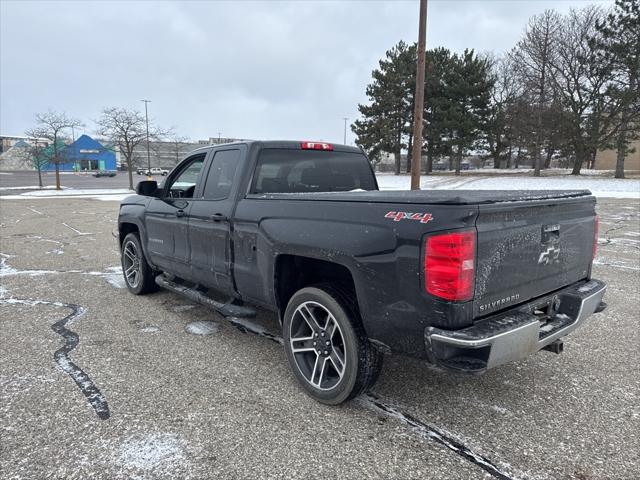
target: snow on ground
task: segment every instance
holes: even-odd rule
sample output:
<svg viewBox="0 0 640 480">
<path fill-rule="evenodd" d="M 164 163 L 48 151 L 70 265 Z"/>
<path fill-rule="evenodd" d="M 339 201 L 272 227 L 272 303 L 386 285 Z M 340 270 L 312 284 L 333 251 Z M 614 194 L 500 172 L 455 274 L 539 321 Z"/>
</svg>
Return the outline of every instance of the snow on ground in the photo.
<svg viewBox="0 0 640 480">
<path fill-rule="evenodd" d="M 60 191 L 50 190 L 41 190 L 25 192 L 18 195 L 7 195 L 0 197 L 2 199 L 10 200 L 21 199 L 46 198 L 87 198 L 108 201 L 121 201 L 128 196 L 135 194 L 130 189 L 78 189 L 68 188 Z"/>
<path fill-rule="evenodd" d="M 144 470 L 154 470 L 159 469 L 163 473 L 169 474 L 177 467 L 185 462 L 182 443 L 175 434 L 151 433 L 141 437 L 133 437 L 126 440 L 120 450 L 120 454 L 116 461 L 121 466 L 127 468 L 132 468 Z"/>
<path fill-rule="evenodd" d="M 7 190 L 54 190 L 56 187 L 53 185 L 48 185 L 50 186 L 45 186 L 41 187 L 37 186 L 20 186 L 4 187 L 0 187 L 0 190 L 6 191 Z M 66 187 L 62 186 L 61 188 L 63 189 L 67 189 L 70 187 Z"/>
<path fill-rule="evenodd" d="M 466 175 L 483 174 L 491 175 L 526 174 L 532 174 L 535 169 L 529 168 L 525 168 L 495 169 L 491 167 L 484 168 L 462 172 Z M 581 176 L 613 176 L 614 171 L 610 170 L 604 170 L 584 169 L 581 170 Z M 542 170 L 542 176 L 555 175 L 566 175 L 571 174 L 572 169 L 564 168 L 550 168 Z"/>
<path fill-rule="evenodd" d="M 573 176 L 569 175 L 537 177 L 529 176 L 520 176 L 516 178 L 512 176 L 474 176 L 434 175 L 434 176 L 421 176 L 421 188 L 426 190 L 433 189 L 476 190 L 572 190 L 589 189 L 596 197 L 611 198 L 640 198 L 640 179 L 624 179 L 602 178 L 595 176 Z M 407 190 L 410 186 L 410 176 L 406 175 L 397 176 L 388 174 L 377 174 L 380 190 Z"/>
<path fill-rule="evenodd" d="M 124 194 L 131 195 L 132 191 L 124 188 L 118 189 L 74 189 L 71 188 L 59 191 L 43 191 L 41 190 L 23 193 L 21 196 L 28 197 L 40 197 L 63 196 L 95 195 L 103 195 Z"/>
</svg>

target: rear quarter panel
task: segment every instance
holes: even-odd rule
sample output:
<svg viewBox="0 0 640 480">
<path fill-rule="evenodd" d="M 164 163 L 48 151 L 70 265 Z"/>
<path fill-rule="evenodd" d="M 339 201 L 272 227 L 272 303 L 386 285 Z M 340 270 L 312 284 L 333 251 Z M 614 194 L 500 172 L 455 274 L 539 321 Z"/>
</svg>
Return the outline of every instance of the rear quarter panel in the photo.
<svg viewBox="0 0 640 480">
<path fill-rule="evenodd" d="M 365 328 L 369 337 L 385 344 L 392 350 L 419 356 L 424 353 L 423 331 L 427 325 L 451 326 L 450 304 L 436 300 L 424 293 L 421 263 L 422 245 L 426 234 L 437 231 L 473 227 L 478 207 L 460 206 L 396 205 L 392 204 L 355 202 L 255 199 L 240 199 L 235 213 L 233 235 L 235 248 L 234 275 L 237 288 L 243 297 L 264 304 L 275 305 L 274 268 L 278 254 L 288 254 L 325 260 L 345 266 L 350 271 L 355 283 L 358 303 Z M 399 210 L 409 213 L 429 213 L 433 217 L 426 223 L 406 218 L 395 222 L 393 218 L 385 218 L 388 213 Z M 465 307 L 457 304 L 456 312 L 464 311 Z"/>
</svg>

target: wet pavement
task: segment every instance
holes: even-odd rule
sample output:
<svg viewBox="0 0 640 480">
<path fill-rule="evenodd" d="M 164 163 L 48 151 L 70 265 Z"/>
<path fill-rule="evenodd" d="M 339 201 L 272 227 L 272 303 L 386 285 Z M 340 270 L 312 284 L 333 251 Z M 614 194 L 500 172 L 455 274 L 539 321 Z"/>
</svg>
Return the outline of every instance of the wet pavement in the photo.
<svg viewBox="0 0 640 480">
<path fill-rule="evenodd" d="M 526 360 L 497 368 L 478 378 L 439 372 L 421 361 L 387 355 L 383 372 L 372 393 L 338 408 L 318 404 L 305 395 L 290 375 L 275 316 L 262 310 L 256 319 L 226 319 L 168 291 L 137 298 L 123 288 L 117 247 L 111 232 L 116 229 L 117 203 L 81 199 L 0 201 L 0 471 L 4 478 L 276 478 L 507 479 L 632 479 L 640 477 L 640 385 L 638 352 L 640 348 L 640 201 L 599 199 L 600 241 L 594 276 L 608 282 L 607 309 L 566 339 L 564 355 L 542 352 Z"/>
</svg>

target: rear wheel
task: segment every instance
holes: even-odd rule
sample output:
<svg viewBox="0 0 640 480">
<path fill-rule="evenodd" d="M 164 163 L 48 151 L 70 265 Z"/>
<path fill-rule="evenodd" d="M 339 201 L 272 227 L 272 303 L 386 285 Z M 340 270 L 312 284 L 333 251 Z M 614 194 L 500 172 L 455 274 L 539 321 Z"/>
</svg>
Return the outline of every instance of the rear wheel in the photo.
<svg viewBox="0 0 640 480">
<path fill-rule="evenodd" d="M 156 291 L 160 288 L 155 284 L 155 276 L 157 273 L 148 264 L 144 256 L 140 240 L 137 233 L 129 233 L 123 241 L 121 251 L 121 261 L 123 273 L 126 285 L 130 292 L 136 295 L 140 295 Z"/>
<path fill-rule="evenodd" d="M 351 399 L 370 388 L 376 381 L 382 365 L 382 355 L 367 339 L 355 306 L 351 300 L 343 292 L 331 285 L 319 285 L 299 290 L 290 300 L 285 313 L 283 325 L 283 334 L 286 353 L 292 370 L 297 380 L 311 397 L 323 403 L 335 405 Z"/>
</svg>

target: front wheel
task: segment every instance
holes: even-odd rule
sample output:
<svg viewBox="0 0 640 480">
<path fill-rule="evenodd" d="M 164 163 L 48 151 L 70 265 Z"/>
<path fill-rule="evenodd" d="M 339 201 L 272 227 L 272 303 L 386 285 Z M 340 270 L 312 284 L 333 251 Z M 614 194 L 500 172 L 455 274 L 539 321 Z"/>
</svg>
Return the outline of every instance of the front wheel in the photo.
<svg viewBox="0 0 640 480">
<path fill-rule="evenodd" d="M 136 295 L 140 295 L 156 291 L 160 288 L 155 284 L 155 273 L 147 262 L 144 256 L 141 244 L 140 239 L 137 233 L 130 233 L 124 238 L 121 249 L 121 263 L 125 282 L 129 291 Z"/>
<path fill-rule="evenodd" d="M 297 380 L 311 397 L 325 404 L 337 405 L 353 398 L 373 386 L 381 370 L 383 355 L 369 341 L 364 332 L 357 309 L 350 298 L 340 290 L 331 285 L 320 285 L 299 290 L 290 300 L 284 315 L 283 330 L 284 344 L 290 366 Z"/>
</svg>

